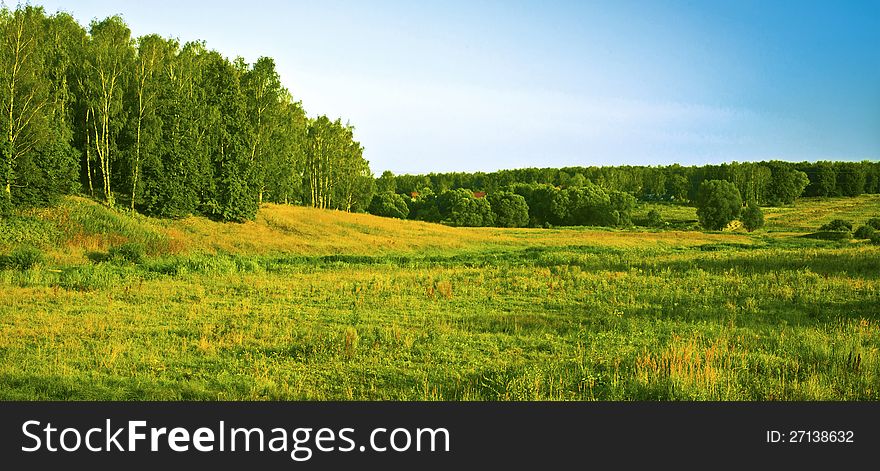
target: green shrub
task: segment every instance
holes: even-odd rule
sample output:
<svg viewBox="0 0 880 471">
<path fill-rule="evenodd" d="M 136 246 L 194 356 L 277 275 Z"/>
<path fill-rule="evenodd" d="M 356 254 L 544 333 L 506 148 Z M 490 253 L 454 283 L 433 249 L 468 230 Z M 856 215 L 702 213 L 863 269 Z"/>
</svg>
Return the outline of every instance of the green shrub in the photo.
<svg viewBox="0 0 880 471">
<path fill-rule="evenodd" d="M 880 245 L 880 233 L 878 233 L 871 237 L 870 242 L 874 245 Z"/>
<path fill-rule="evenodd" d="M 830 222 L 820 227 L 820 231 L 844 231 L 848 232 L 852 231 L 853 227 L 851 222 L 845 220 L 839 219 L 835 219 Z"/>
<path fill-rule="evenodd" d="M 741 221 L 748 232 L 751 232 L 763 226 L 764 224 L 764 216 L 762 211 L 758 205 L 752 201 L 750 201 L 741 214 Z"/>
<path fill-rule="evenodd" d="M 647 214 L 647 225 L 651 227 L 659 227 L 663 225 L 663 221 L 661 213 L 656 209 L 651 209 Z"/>
<path fill-rule="evenodd" d="M 610 208 L 612 216 L 613 226 L 628 226 L 632 225 L 631 213 L 635 206 L 636 201 L 635 197 L 628 193 L 619 191 L 610 191 L 609 194 Z"/>
<path fill-rule="evenodd" d="M 131 273 L 126 277 L 119 273 L 123 268 L 105 264 L 87 265 L 67 268 L 63 270 L 58 279 L 57 284 L 65 289 L 79 291 L 93 291 L 107 289 L 114 286 L 118 286 L 124 277 L 130 282 L 132 278 Z"/>
<path fill-rule="evenodd" d="M 852 239 L 852 234 L 847 231 L 821 231 L 805 235 L 803 237 L 822 240 L 848 240 Z"/>
<path fill-rule="evenodd" d="M 697 215 L 702 226 L 710 230 L 721 230 L 729 223 L 740 216 L 742 208 L 742 199 L 739 191 L 733 183 L 725 180 L 708 180 L 701 183 L 697 199 Z"/>
<path fill-rule="evenodd" d="M 868 220 L 865 224 L 870 227 L 871 227 L 876 230 L 880 231 L 880 218 L 876 217 Z"/>
<path fill-rule="evenodd" d="M 17 248 L 8 255 L 0 259 L 0 265 L 4 268 L 8 268 L 20 270 L 28 270 L 39 264 L 43 263 L 46 260 L 43 253 L 40 249 L 33 247 L 26 246 Z"/>
<path fill-rule="evenodd" d="M 234 257 L 226 254 L 193 254 L 187 256 L 170 258 L 163 263 L 157 264 L 149 268 L 155 271 L 175 275 L 183 275 L 192 273 L 209 274 L 232 274 L 240 271 L 239 265 Z M 253 267 L 243 267 L 246 270 Z"/>
<path fill-rule="evenodd" d="M 853 237 L 857 239 L 870 239 L 876 234 L 876 230 L 870 226 L 865 225 L 860 227 L 853 233 Z"/>
<path fill-rule="evenodd" d="M 0 218 L 6 218 L 10 217 L 13 213 L 13 206 L 10 200 L 4 196 L 0 196 Z"/>
<path fill-rule="evenodd" d="M 260 273 L 265 271 L 264 265 L 258 260 L 253 258 L 241 257 L 234 257 L 234 261 L 236 265 L 238 272 L 243 273 Z"/>
<path fill-rule="evenodd" d="M 118 246 L 111 247 L 108 252 L 109 259 L 114 262 L 121 263 L 125 263 L 123 262 L 138 264 L 142 263 L 145 257 L 145 249 L 142 244 L 134 242 L 128 242 Z"/>
<path fill-rule="evenodd" d="M 524 197 L 517 194 L 502 191 L 490 194 L 488 197 L 491 208 L 495 215 L 495 224 L 499 227 L 524 227 L 528 225 L 529 221 L 529 208 Z"/>
<path fill-rule="evenodd" d="M 437 200 L 438 209 L 444 223 L 454 226 L 473 227 L 490 226 L 494 225 L 494 216 L 489 201 L 485 198 L 476 198 L 471 190 L 461 188 L 445 191 Z"/>
<path fill-rule="evenodd" d="M 52 223 L 46 221 L 35 217 L 17 216 L 13 216 L 5 218 L 0 218 L 0 244 L 11 246 L 21 245 L 24 246 L 50 246 L 56 244 L 58 237 L 58 232 Z"/>
<path fill-rule="evenodd" d="M 402 219 L 406 219 L 409 214 L 409 208 L 404 197 L 393 192 L 385 192 L 374 196 L 367 210 L 371 214 L 384 217 L 389 217 Z"/>
</svg>

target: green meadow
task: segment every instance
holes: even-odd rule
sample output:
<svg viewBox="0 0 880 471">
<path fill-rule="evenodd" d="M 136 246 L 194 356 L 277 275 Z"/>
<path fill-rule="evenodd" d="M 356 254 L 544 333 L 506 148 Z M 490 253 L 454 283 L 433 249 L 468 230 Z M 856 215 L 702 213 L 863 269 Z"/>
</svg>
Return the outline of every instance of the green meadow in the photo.
<svg viewBox="0 0 880 471">
<path fill-rule="evenodd" d="M 834 218 L 845 218 L 857 225 L 880 214 L 880 195 L 853 198 L 801 199 L 793 207 L 765 208 L 766 228 L 750 234 L 736 227 L 709 233 L 693 229 L 696 216 L 691 207 L 655 204 L 637 208 L 633 220 L 656 208 L 670 224 L 665 229 L 558 228 L 550 229 L 461 228 L 299 207 L 264 204 L 255 220 L 242 224 L 216 223 L 200 217 L 166 221 L 109 209 L 81 198 L 68 198 L 56 208 L 28 211 L 0 222 L 0 249 L 6 264 L 0 275 L 0 400 L 853 400 L 880 400 L 880 246 L 857 240 L 827 241 L 801 237 Z"/>
</svg>

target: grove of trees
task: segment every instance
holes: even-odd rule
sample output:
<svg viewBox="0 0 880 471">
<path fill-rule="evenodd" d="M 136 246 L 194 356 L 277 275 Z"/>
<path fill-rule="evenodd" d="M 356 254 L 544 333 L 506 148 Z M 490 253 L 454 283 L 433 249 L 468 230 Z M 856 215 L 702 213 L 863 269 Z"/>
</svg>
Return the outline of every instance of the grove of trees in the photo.
<svg viewBox="0 0 880 471">
<path fill-rule="evenodd" d="M 373 195 L 374 180 L 350 125 L 322 116 L 310 120 L 301 106 L 283 86 L 272 58 L 261 57 L 252 65 L 239 58 L 231 61 L 199 42 L 181 43 L 152 34 L 135 38 L 119 16 L 93 21 L 86 30 L 65 12 L 48 16 L 41 7 L 27 5 L 0 9 L 0 176 L 1 181 L 0 208 L 49 204 L 64 194 L 82 192 L 111 205 L 121 205 L 161 217 L 180 217 L 196 213 L 231 221 L 252 220 L 261 202 L 294 203 L 352 211 L 365 211 Z"/>
</svg>

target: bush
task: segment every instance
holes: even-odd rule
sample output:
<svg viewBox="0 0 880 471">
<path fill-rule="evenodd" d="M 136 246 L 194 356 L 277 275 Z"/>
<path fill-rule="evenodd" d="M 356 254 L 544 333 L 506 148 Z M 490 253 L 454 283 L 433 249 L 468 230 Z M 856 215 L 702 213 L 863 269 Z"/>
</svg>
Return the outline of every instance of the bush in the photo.
<svg viewBox="0 0 880 471">
<path fill-rule="evenodd" d="M 571 188 L 561 191 L 567 198 L 560 198 L 560 204 L 567 204 L 566 213 L 567 213 L 566 224 L 574 226 L 613 226 L 617 221 L 612 214 L 610 197 L 606 191 L 597 185 L 590 183 L 582 187 Z"/>
<path fill-rule="evenodd" d="M 876 230 L 870 226 L 865 225 L 860 227 L 853 233 L 853 237 L 857 239 L 871 239 L 876 234 Z"/>
<path fill-rule="evenodd" d="M 437 223 L 441 221 L 442 217 L 437 206 L 437 197 L 430 188 L 425 188 L 414 198 L 404 198 L 408 207 L 408 218 L 411 219 Z"/>
<path fill-rule="evenodd" d="M 402 219 L 406 219 L 409 214 L 410 210 L 403 196 L 390 191 L 375 195 L 372 200 L 367 210 L 371 214 L 384 217 L 390 217 Z"/>
<path fill-rule="evenodd" d="M 14 216 L 0 220 L 0 245 L 13 246 L 30 246 L 35 247 L 56 245 L 59 237 L 59 229 L 52 223 L 37 217 L 25 216 Z"/>
<path fill-rule="evenodd" d="M 628 193 L 617 191 L 611 191 L 609 194 L 610 207 L 613 221 L 615 226 L 632 226 L 631 213 L 635 206 L 636 201 L 635 197 Z"/>
<path fill-rule="evenodd" d="M 876 230 L 880 231 L 880 218 L 875 217 L 868 220 L 865 224 L 870 227 L 871 227 Z"/>
<path fill-rule="evenodd" d="M 486 227 L 494 225 L 494 214 L 492 211 L 490 202 L 485 198 L 471 198 L 466 205 L 453 208 L 449 221 L 454 225 L 461 226 Z"/>
<path fill-rule="evenodd" d="M 847 231 L 822 231 L 804 235 L 803 237 L 822 240 L 848 240 L 852 239 L 852 234 Z"/>
<path fill-rule="evenodd" d="M 237 273 L 239 270 L 239 265 L 232 256 L 225 254 L 194 254 L 184 257 L 173 257 L 151 268 L 158 272 L 179 276 L 191 273 L 224 275 Z"/>
<path fill-rule="evenodd" d="M 853 227 L 851 222 L 845 220 L 839 219 L 835 219 L 830 222 L 820 227 L 820 231 L 843 231 L 848 232 L 852 231 Z"/>
<path fill-rule="evenodd" d="M 13 161 L 15 180 L 11 193 L 11 203 L 17 207 L 45 206 L 55 204 L 62 195 L 69 194 L 76 190 L 79 167 L 79 152 L 68 143 L 69 138 L 62 135 L 61 128 L 53 127 L 43 145 L 38 146 L 26 155 L 20 155 Z"/>
<path fill-rule="evenodd" d="M 455 226 L 471 227 L 492 226 L 494 222 L 495 215 L 492 211 L 491 206 L 488 200 L 484 198 L 475 198 L 471 191 L 463 188 L 453 190 L 449 190 L 440 195 L 437 201 L 437 207 L 444 223 Z"/>
<path fill-rule="evenodd" d="M 529 223 L 529 208 L 524 197 L 510 192 L 498 192 L 489 195 L 489 200 L 490 206 L 495 215 L 495 224 L 500 227 L 526 227 Z"/>
<path fill-rule="evenodd" d="M 559 215 L 565 224 L 576 226 L 627 226 L 631 224 L 631 212 L 635 206 L 635 198 L 628 193 L 616 191 L 607 191 L 601 187 L 590 182 L 586 182 L 583 186 L 563 190 L 555 194 L 551 204 L 551 211 Z"/>
<path fill-rule="evenodd" d="M 870 242 L 874 245 L 880 245 L 880 233 L 876 234 L 870 239 Z"/>
<path fill-rule="evenodd" d="M 4 196 L 0 196 L 0 219 L 10 217 L 13 213 L 13 207 L 12 203 L 9 198 Z"/>
<path fill-rule="evenodd" d="M 711 230 L 718 230 L 722 229 L 739 216 L 742 209 L 742 199 L 739 191 L 733 183 L 725 180 L 709 180 L 701 182 L 697 198 L 697 214 L 702 226 Z"/>
<path fill-rule="evenodd" d="M 532 184 L 518 183 L 511 186 L 513 192 L 525 198 L 529 211 L 529 224 L 533 227 L 545 227 L 549 225 L 563 225 L 568 215 L 568 199 L 566 193 L 551 185 L 545 184 Z"/>
<path fill-rule="evenodd" d="M 64 268 L 58 279 L 57 285 L 69 290 L 84 291 L 94 291 L 107 289 L 113 286 L 118 286 L 121 279 L 132 280 L 133 273 L 125 273 L 123 268 L 105 264 L 87 265 Z"/>
<path fill-rule="evenodd" d="M 224 221 L 241 223 L 254 219 L 258 210 L 258 201 L 244 176 L 238 175 L 234 165 L 229 165 L 233 170 L 223 178 L 222 183 L 218 185 L 219 191 L 217 202 L 219 213 L 214 215 Z M 189 201 L 193 199 L 185 196 L 188 190 L 184 184 L 176 187 L 172 186 L 170 193 L 174 199 L 167 202 L 165 206 L 172 207 L 173 202 L 180 202 L 173 205 L 186 207 Z M 180 213 L 171 215 L 180 216 L 185 215 L 187 211 L 179 209 Z M 167 182 L 171 184 L 177 180 L 168 178 Z"/>
<path fill-rule="evenodd" d="M 806 173 L 796 169 L 793 164 L 785 162 L 774 161 L 764 164 L 771 170 L 770 181 L 765 191 L 765 199 L 772 206 L 777 206 L 793 203 L 803 192 L 810 181 Z"/>
<path fill-rule="evenodd" d="M 647 214 L 647 225 L 651 227 L 659 227 L 663 225 L 663 221 L 661 213 L 655 209 L 651 209 Z"/>
<path fill-rule="evenodd" d="M 762 211 L 758 205 L 754 202 L 750 202 L 742 212 L 741 221 L 748 232 L 751 232 L 759 228 L 764 226 L 764 216 Z"/>
<path fill-rule="evenodd" d="M 425 198 L 420 198 L 410 203 L 410 219 L 438 223 L 441 221 L 442 217 L 437 206 L 436 197 L 432 196 Z"/>
<path fill-rule="evenodd" d="M 22 270 L 28 270 L 39 264 L 42 264 L 45 260 L 44 254 L 40 249 L 33 247 L 26 246 L 17 248 L 8 255 L 0 259 L 0 267 Z"/>
<path fill-rule="evenodd" d="M 143 262 L 145 255 L 145 249 L 142 244 L 133 242 L 128 242 L 118 246 L 111 247 L 108 252 L 108 257 L 111 261 L 118 262 L 125 262 L 139 264 Z"/>
</svg>

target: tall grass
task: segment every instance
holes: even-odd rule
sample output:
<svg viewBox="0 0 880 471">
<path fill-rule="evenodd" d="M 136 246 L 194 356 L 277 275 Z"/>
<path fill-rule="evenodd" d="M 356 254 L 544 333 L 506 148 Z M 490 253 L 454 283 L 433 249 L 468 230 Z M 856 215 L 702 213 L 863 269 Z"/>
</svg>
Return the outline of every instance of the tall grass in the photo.
<svg viewBox="0 0 880 471">
<path fill-rule="evenodd" d="M 880 400 L 880 247 L 861 242 L 812 240 L 780 232 L 706 234 L 694 231 L 497 230 L 464 230 L 321 211 L 318 225 L 346 232 L 354 241 L 313 241 L 297 209 L 272 208 L 263 215 L 277 221 L 251 223 L 250 241 L 232 242 L 248 225 L 232 225 L 217 234 L 217 247 L 205 243 L 214 223 L 200 220 L 160 221 L 111 211 L 72 200 L 58 211 L 21 215 L 40 229 L 31 241 L 48 255 L 42 263 L 0 270 L 0 399 L 54 399 L 217 400 L 221 399 L 510 400 Z M 285 239 L 260 250 L 260 236 Z M 79 258 L 58 255 L 72 247 L 86 252 Z M 412 239 L 393 244 L 383 239 L 403 235 Z M 359 246 L 373 241 L 380 249 Z M 449 234 L 465 236 L 448 242 Z"/>
<path fill-rule="evenodd" d="M 137 265 L 102 263 L 53 271 L 3 272 L 0 341 L 0 397 L 58 399 L 420 399 L 475 400 L 713 399 L 730 400 L 813 399 L 880 399 L 880 344 L 878 259 L 880 248 L 858 245 L 850 247 L 821 247 L 805 258 L 801 249 L 778 248 L 702 250 L 698 248 L 641 250 L 574 247 L 484 254 L 483 259 L 382 257 L 353 259 L 216 256 L 170 257 Z"/>
</svg>

